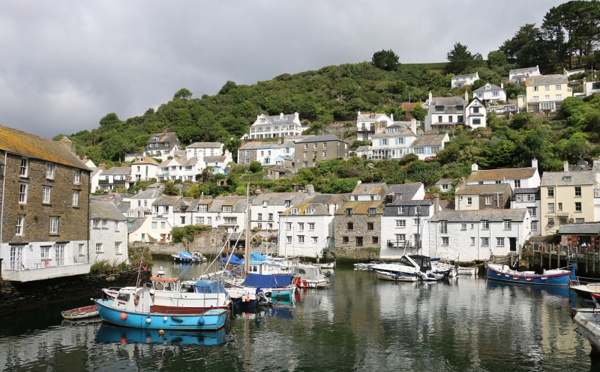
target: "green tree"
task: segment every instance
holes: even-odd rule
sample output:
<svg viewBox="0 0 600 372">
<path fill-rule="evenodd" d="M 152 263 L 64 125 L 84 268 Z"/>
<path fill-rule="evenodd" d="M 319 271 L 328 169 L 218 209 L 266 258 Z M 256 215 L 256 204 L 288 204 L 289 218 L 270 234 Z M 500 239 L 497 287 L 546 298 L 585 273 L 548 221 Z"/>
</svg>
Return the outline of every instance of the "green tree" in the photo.
<svg viewBox="0 0 600 372">
<path fill-rule="evenodd" d="M 175 94 L 173 98 L 176 99 L 188 99 L 192 98 L 192 94 L 188 89 L 184 88 L 183 88 L 178 91 Z"/>
<path fill-rule="evenodd" d="M 249 171 L 252 173 L 258 173 L 262 171 L 263 169 L 261 163 L 257 161 L 254 161 L 250 163 L 249 167 Z"/>
<path fill-rule="evenodd" d="M 382 50 L 373 54 L 372 61 L 373 65 L 379 69 L 387 71 L 395 71 L 399 64 L 399 57 L 391 50 Z"/>
<path fill-rule="evenodd" d="M 477 53 L 474 55 L 469 52 L 467 46 L 460 43 L 455 43 L 454 48 L 447 55 L 448 63 L 445 68 L 446 72 L 454 74 L 459 74 L 470 69 L 471 68 L 476 66 L 481 63 L 482 59 L 481 55 Z"/>
<path fill-rule="evenodd" d="M 501 68 L 505 67 L 508 63 L 507 57 L 506 56 L 504 52 L 498 50 L 496 51 L 490 51 L 488 54 L 487 59 L 488 67 L 492 68 L 497 67 L 501 67 Z"/>
</svg>

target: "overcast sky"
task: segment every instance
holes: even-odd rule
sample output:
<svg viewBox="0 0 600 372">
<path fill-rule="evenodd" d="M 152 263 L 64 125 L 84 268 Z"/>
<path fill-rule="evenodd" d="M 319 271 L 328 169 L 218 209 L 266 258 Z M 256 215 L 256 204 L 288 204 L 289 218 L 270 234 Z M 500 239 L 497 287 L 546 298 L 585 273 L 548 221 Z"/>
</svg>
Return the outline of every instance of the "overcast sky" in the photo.
<svg viewBox="0 0 600 372">
<path fill-rule="evenodd" d="M 213 95 L 229 80 L 239 84 L 253 84 L 286 73 L 292 74 L 332 65 L 370 61 L 374 52 L 392 49 L 399 57 L 401 63 L 445 62 L 447 54 L 457 41 L 467 46 L 470 52 L 487 56 L 526 23 L 540 24 L 549 8 L 565 2 L 556 0 L 451 0 L 400 1 L 396 0 L 291 0 L 283 1 L 251 0 L 188 0 L 166 1 L 144 0 L 20 0 L 0 2 L 0 124 L 49 138 L 59 134 L 71 134 L 96 128 L 103 115 L 113 112 L 122 120 L 143 114 L 147 109 L 168 102 L 179 89 L 188 88 L 197 99 L 204 94 Z"/>
</svg>

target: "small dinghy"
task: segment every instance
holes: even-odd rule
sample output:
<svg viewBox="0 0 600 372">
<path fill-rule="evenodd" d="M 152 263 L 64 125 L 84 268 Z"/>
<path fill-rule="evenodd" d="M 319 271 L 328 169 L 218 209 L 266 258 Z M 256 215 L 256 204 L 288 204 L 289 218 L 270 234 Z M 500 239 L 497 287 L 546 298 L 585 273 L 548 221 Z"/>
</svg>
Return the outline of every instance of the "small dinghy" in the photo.
<svg viewBox="0 0 600 372">
<path fill-rule="evenodd" d="M 96 305 L 88 305 L 90 306 L 81 307 L 63 311 L 61 313 L 64 319 L 69 320 L 74 320 L 85 319 L 98 316 L 99 312 Z"/>
</svg>

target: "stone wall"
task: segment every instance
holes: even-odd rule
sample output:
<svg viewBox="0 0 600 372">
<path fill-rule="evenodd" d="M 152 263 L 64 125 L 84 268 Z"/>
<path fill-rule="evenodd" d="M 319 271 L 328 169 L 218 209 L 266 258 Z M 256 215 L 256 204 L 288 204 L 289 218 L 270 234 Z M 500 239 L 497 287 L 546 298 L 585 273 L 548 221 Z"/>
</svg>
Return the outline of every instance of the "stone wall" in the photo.
<svg viewBox="0 0 600 372">
<path fill-rule="evenodd" d="M 110 273 L 87 274 L 75 277 L 65 277 L 33 282 L 16 282 L 0 281 L 0 315 L 37 307 L 43 303 L 58 303 L 84 297 L 100 297 L 102 288 L 109 287 L 119 287 L 129 285 L 135 285 L 138 275 L 138 268 L 131 268 L 126 270 Z M 146 271 L 141 274 L 142 282 L 149 281 L 150 272 Z"/>
</svg>

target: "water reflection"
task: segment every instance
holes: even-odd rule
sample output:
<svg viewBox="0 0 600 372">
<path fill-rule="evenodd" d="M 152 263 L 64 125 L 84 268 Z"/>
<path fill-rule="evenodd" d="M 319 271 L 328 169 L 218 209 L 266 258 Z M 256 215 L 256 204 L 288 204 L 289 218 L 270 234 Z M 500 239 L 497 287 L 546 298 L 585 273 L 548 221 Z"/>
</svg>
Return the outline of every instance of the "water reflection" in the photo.
<svg viewBox="0 0 600 372">
<path fill-rule="evenodd" d="M 166 330 L 162 333 L 157 330 L 152 330 L 136 329 L 112 326 L 107 324 L 102 324 L 97 331 L 95 339 L 96 343 L 111 343 L 130 344 L 134 343 L 155 344 L 188 345 L 193 345 L 214 346 L 224 344 L 226 337 L 226 330 L 224 329 L 214 332 L 191 332 Z"/>
</svg>

